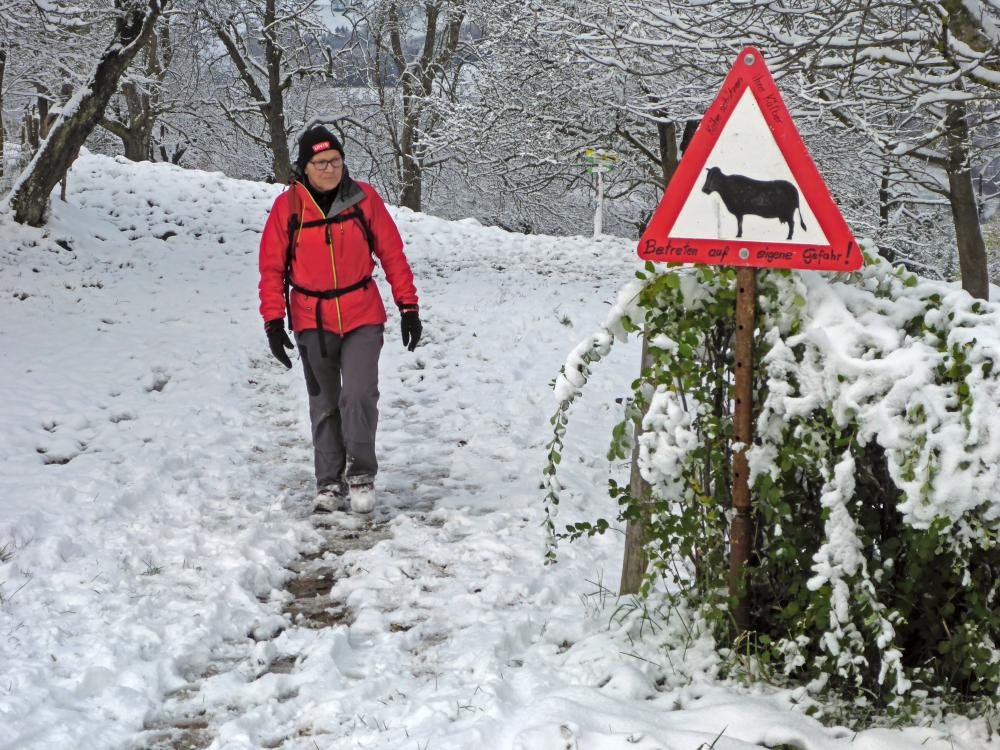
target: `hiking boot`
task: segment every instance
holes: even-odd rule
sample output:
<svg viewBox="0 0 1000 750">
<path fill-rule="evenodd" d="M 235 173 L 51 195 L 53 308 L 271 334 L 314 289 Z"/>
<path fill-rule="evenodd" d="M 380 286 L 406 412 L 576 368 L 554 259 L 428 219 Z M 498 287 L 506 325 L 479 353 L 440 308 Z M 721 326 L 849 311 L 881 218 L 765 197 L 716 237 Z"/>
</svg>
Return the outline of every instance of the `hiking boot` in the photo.
<svg viewBox="0 0 1000 750">
<path fill-rule="evenodd" d="M 351 510 L 356 513 L 366 514 L 372 512 L 374 508 L 376 499 L 375 494 L 374 485 L 371 481 L 363 483 L 349 485 L 349 490 Z"/>
<path fill-rule="evenodd" d="M 341 483 L 334 483 L 320 487 L 315 498 L 315 510 L 319 512 L 330 512 L 343 510 L 347 496 L 347 489 L 345 485 Z"/>
</svg>

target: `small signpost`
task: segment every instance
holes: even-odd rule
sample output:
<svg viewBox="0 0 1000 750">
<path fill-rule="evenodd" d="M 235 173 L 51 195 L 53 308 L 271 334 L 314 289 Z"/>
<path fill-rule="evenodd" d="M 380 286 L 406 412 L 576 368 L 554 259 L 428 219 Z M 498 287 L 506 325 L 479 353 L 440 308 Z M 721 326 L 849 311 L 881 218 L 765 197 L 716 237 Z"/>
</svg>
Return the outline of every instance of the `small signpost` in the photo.
<svg viewBox="0 0 1000 750">
<path fill-rule="evenodd" d="M 734 515 L 730 529 L 730 593 L 739 595 L 751 544 L 749 473 L 746 451 L 752 444 L 753 343 L 755 324 L 756 267 L 846 271 L 857 270 L 863 263 L 861 252 L 802 142 L 759 50 L 747 47 L 738 55 L 715 100 L 705 114 L 639 244 L 638 255 L 645 260 L 737 266 L 735 357 L 734 453 L 732 494 Z M 732 614 L 740 632 L 749 628 L 749 606 L 744 592 Z"/>
<path fill-rule="evenodd" d="M 588 173 L 596 174 L 597 196 L 597 206 L 594 219 L 594 238 L 600 237 L 603 232 L 603 174 L 611 171 L 617 159 L 617 155 L 613 151 L 597 148 L 586 148 L 583 153 Z"/>
</svg>

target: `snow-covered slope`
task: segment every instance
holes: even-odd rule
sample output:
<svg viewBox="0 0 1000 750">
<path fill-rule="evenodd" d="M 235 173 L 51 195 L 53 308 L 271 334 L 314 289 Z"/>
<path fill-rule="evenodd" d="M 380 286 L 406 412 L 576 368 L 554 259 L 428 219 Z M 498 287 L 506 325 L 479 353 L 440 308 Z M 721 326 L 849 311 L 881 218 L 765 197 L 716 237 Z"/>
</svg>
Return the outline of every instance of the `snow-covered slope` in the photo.
<svg viewBox="0 0 1000 750">
<path fill-rule="evenodd" d="M 23 228 L 0 216 L 0 564 L 0 749 L 165 747 L 162 728 L 172 709 L 196 706 L 212 748 L 518 748 L 696 748 L 705 743 L 726 750 L 784 743 L 809 749 L 987 747 L 984 723 L 859 734 L 827 729 L 791 709 L 793 696 L 758 685 L 746 690 L 714 682 L 714 657 L 694 640 L 684 664 L 668 662 L 656 646 L 684 627 L 682 621 L 645 621 L 616 609 L 622 538 L 617 533 L 564 548 L 557 566 L 543 567 L 540 475 L 554 402 L 549 385 L 568 351 L 600 322 L 615 291 L 635 271 L 634 248 L 628 241 L 524 236 L 395 210 L 420 291 L 426 338 L 414 354 L 402 350 L 394 317 L 388 324 L 381 373 L 379 512 L 372 523 L 343 518 L 332 529 L 347 536 L 379 527 L 374 546 L 344 552 L 329 597 L 350 614 L 320 630 L 284 615 L 295 562 L 324 541 L 311 510 L 311 459 L 301 368 L 287 372 L 268 355 L 256 306 L 256 250 L 264 216 L 279 188 L 161 165 L 131 163 L 83 154 L 70 175 L 69 203 L 55 201 L 53 220 L 42 230 Z M 638 368 L 638 350 L 629 344 L 596 371 L 564 459 L 564 518 L 615 514 L 606 496 L 607 476 L 625 471 L 603 459 L 620 397 Z"/>
</svg>

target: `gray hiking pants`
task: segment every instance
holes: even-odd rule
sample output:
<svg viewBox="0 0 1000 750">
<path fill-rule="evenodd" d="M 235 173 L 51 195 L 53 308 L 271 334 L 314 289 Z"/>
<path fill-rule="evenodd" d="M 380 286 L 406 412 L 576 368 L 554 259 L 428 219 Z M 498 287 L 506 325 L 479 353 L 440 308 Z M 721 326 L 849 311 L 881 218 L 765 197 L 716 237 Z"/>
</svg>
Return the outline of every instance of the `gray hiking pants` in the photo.
<svg viewBox="0 0 1000 750">
<path fill-rule="evenodd" d="M 375 441 L 378 417 L 378 362 L 383 342 L 383 325 L 368 325 L 342 335 L 323 330 L 327 356 L 321 357 L 318 329 L 306 330 L 296 334 L 307 385 L 314 451 L 315 472 L 318 488 L 345 480 L 349 483 L 361 483 L 373 480 L 378 468 L 375 450 Z"/>
</svg>

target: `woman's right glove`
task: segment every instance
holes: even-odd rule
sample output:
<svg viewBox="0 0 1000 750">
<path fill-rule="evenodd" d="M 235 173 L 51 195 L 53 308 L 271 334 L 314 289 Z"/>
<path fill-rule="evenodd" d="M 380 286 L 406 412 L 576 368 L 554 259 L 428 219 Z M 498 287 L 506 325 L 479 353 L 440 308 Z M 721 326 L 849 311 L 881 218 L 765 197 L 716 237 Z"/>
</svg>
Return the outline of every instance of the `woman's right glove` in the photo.
<svg viewBox="0 0 1000 750">
<path fill-rule="evenodd" d="M 284 320 L 280 318 L 265 322 L 265 329 L 269 345 L 271 352 L 276 359 L 290 369 L 292 365 L 291 361 L 284 349 L 293 349 L 294 347 L 287 334 L 284 327 Z"/>
<path fill-rule="evenodd" d="M 422 331 L 422 326 L 419 316 L 417 305 L 400 305 L 401 321 L 400 325 L 401 329 L 403 345 L 411 352 L 415 349 L 421 337 Z"/>
</svg>

